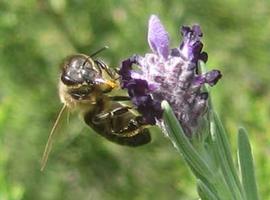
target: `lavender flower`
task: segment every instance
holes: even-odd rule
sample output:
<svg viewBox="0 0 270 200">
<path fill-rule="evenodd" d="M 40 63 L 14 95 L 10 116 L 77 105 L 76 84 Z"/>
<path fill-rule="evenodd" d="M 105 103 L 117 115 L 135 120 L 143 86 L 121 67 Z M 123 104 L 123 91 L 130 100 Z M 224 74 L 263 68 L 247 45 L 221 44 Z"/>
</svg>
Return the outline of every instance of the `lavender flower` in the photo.
<svg viewBox="0 0 270 200">
<path fill-rule="evenodd" d="M 203 45 L 201 41 L 202 33 L 200 28 L 197 24 L 191 27 L 183 26 L 181 32 L 183 39 L 182 43 L 176 48 L 170 50 L 169 43 L 169 36 L 159 19 L 156 15 L 152 15 L 149 20 L 148 31 L 148 43 L 153 53 L 147 53 L 144 57 L 136 55 L 128 59 L 123 61 L 119 73 L 121 77 L 121 87 L 127 89 L 133 103 L 142 115 L 146 124 L 162 124 L 162 115 L 161 102 L 166 99 L 173 109 L 176 116 L 187 136 L 191 136 L 197 130 L 199 122 L 202 118 L 207 109 L 207 104 L 208 94 L 202 91 L 203 84 L 215 85 L 221 77 L 221 73 L 217 70 L 213 70 L 204 74 L 198 74 L 198 60 L 207 61 L 207 53 L 202 52 Z M 136 69 L 132 68 L 135 63 L 139 67 Z"/>
</svg>

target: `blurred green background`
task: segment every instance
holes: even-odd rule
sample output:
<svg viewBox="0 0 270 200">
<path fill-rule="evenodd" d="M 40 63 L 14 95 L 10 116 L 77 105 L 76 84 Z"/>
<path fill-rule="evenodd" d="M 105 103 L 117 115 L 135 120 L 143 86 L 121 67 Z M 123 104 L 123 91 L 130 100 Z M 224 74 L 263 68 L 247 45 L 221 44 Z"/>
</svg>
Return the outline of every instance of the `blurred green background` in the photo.
<svg viewBox="0 0 270 200">
<path fill-rule="evenodd" d="M 107 200 L 132 199 L 136 200 L 149 199 L 176 199 L 193 200 L 197 198 L 194 180 L 186 166 L 169 141 L 157 129 L 153 129 L 153 140 L 151 144 L 136 149 L 119 146 L 111 143 L 93 133 L 75 116 L 66 131 L 57 138 L 45 172 L 39 172 L 42 153 L 50 130 L 61 106 L 57 92 L 59 65 L 65 56 L 75 53 L 89 54 L 107 44 L 111 48 L 99 55 L 112 66 L 118 66 L 121 59 L 125 58 L 135 53 L 145 54 L 149 49 L 146 39 L 148 17 L 153 13 L 158 14 L 170 34 L 172 47 L 178 45 L 180 37 L 179 30 L 180 25 L 200 24 L 204 33 L 204 48 L 209 54 L 208 67 L 222 70 L 223 78 L 212 91 L 215 105 L 228 131 L 232 146 L 235 146 L 237 129 L 241 124 L 248 129 L 253 147 L 259 189 L 262 200 L 270 199 L 270 161 L 269 157 L 270 151 L 269 121 L 270 113 L 270 19 L 270 1 L 234 0 L 223 1 L 209 0 L 157 0 L 153 1 L 131 0 L 49 0 L 0 0 L 0 200 L 58 200 L 88 199 Z"/>
</svg>

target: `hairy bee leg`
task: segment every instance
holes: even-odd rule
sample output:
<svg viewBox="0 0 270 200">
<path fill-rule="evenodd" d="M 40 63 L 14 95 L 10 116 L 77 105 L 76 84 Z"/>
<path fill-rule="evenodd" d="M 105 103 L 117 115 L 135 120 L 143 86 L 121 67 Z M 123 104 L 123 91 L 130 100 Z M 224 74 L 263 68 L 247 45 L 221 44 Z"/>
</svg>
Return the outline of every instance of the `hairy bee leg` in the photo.
<svg viewBox="0 0 270 200">
<path fill-rule="evenodd" d="M 148 125 L 149 124 L 145 123 L 142 116 L 136 116 L 135 118 L 131 118 L 126 126 L 121 129 L 118 130 L 117 123 L 114 122 L 115 119 L 120 116 L 124 114 L 129 112 L 130 108 L 131 109 L 133 108 L 131 107 L 125 106 L 127 107 L 122 107 L 116 108 L 113 110 L 109 112 L 100 114 L 98 115 L 93 119 L 92 118 L 93 123 L 98 124 L 100 124 L 107 120 L 109 121 L 112 132 L 116 135 L 123 137 L 131 137 L 137 134 L 137 131 L 134 130 L 140 130 L 144 129 L 146 125 Z"/>
<path fill-rule="evenodd" d="M 114 134 L 124 137 L 133 137 L 133 136 L 138 134 L 138 131 L 141 131 L 145 129 L 147 124 L 143 122 L 143 120 L 142 116 L 137 116 L 137 117 L 130 119 L 127 125 L 121 129 L 115 132 Z M 114 124 L 113 121 L 114 118 L 112 118 L 111 121 L 112 126 L 112 130 L 116 130 L 117 127 L 114 127 L 113 124 Z"/>
<path fill-rule="evenodd" d="M 130 97 L 126 96 L 111 96 L 109 97 L 111 101 L 130 101 Z"/>
<path fill-rule="evenodd" d="M 131 107 L 125 106 L 126 107 L 122 107 L 116 108 L 113 110 L 109 112 L 105 113 L 103 113 L 96 115 L 94 119 L 93 118 L 93 122 L 98 123 L 104 120 L 113 118 L 114 116 L 118 116 L 128 112 Z"/>
<path fill-rule="evenodd" d="M 94 61 L 100 68 L 105 70 L 106 72 L 111 78 L 116 79 L 116 74 L 118 73 L 114 73 L 116 72 L 111 69 L 112 68 L 107 67 L 109 66 L 107 65 L 102 61 L 98 59 L 94 60 Z"/>
<path fill-rule="evenodd" d="M 144 123 L 146 122 L 143 117 L 138 117 L 136 111 L 129 109 L 119 109 L 129 105 L 122 104 L 116 101 L 111 101 L 110 105 L 106 107 L 103 105 L 104 103 L 102 99 L 97 105 L 96 109 L 85 113 L 83 116 L 84 118 L 84 122 L 98 134 L 115 143 L 132 147 L 137 147 L 149 143 L 151 140 L 150 132 L 148 129 L 148 125 Z M 112 114 L 111 111 L 117 111 Z M 103 116 L 100 115 L 102 112 Z M 98 118 L 96 117 L 98 114 Z"/>
<path fill-rule="evenodd" d="M 113 69 L 116 74 L 119 74 L 120 70 L 120 68 L 118 67 L 114 68 Z"/>
</svg>

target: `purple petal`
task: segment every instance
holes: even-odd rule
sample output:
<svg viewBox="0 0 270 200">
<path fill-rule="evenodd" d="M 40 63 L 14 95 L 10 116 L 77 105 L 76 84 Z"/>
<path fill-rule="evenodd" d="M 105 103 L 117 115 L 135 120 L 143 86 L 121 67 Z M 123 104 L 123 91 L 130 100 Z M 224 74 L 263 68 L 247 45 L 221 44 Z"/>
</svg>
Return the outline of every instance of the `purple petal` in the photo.
<svg viewBox="0 0 270 200">
<path fill-rule="evenodd" d="M 157 53 L 165 59 L 167 59 L 169 55 L 169 37 L 167 32 L 164 27 L 161 23 L 159 19 L 156 15 L 152 15 L 149 20 L 148 31 L 148 42 L 150 47 L 153 52 Z"/>
<path fill-rule="evenodd" d="M 213 70 L 211 71 L 206 73 L 205 75 L 206 83 L 207 83 L 211 86 L 215 85 L 222 76 L 221 72 L 218 70 Z"/>
<path fill-rule="evenodd" d="M 180 52 L 178 48 L 174 48 L 172 49 L 171 50 L 170 55 L 176 57 L 180 57 Z"/>
<path fill-rule="evenodd" d="M 202 60 L 205 64 L 207 62 L 208 58 L 208 54 L 206 52 L 202 52 L 201 54 L 200 52 L 199 59 L 200 60 Z"/>
<path fill-rule="evenodd" d="M 160 119 L 162 118 L 162 114 L 163 112 L 161 107 L 161 103 L 159 101 L 153 100 L 151 96 L 149 95 L 145 95 L 147 96 L 137 97 L 132 99 L 132 102 L 136 105 L 137 105 L 137 110 L 143 115 L 144 119 L 148 125 L 149 124 L 154 125 L 156 122 L 155 118 Z M 136 101 L 137 104 L 135 104 Z"/>
<path fill-rule="evenodd" d="M 201 26 L 195 25 L 191 28 L 187 26 L 183 26 L 181 30 L 181 33 L 183 37 L 183 41 L 180 45 L 180 49 L 183 55 L 192 62 L 195 63 L 200 59 L 204 61 L 208 60 L 207 59 L 207 55 L 205 53 L 201 53 L 203 46 L 202 42 L 200 41 L 202 36 L 203 35 L 201 31 L 200 27 Z"/>
<path fill-rule="evenodd" d="M 199 25 L 193 25 L 192 28 L 192 32 L 193 30 L 194 34 L 200 37 L 204 36 L 203 35 L 201 29 Z"/>
<path fill-rule="evenodd" d="M 138 62 L 139 56 L 135 55 L 131 57 L 123 61 L 122 60 L 121 66 L 119 72 L 120 77 L 121 81 L 120 80 L 121 84 L 122 89 L 123 88 L 127 88 L 127 86 L 132 79 L 131 75 L 132 71 L 132 65 Z"/>
<path fill-rule="evenodd" d="M 205 77 L 201 75 L 199 75 L 195 77 L 193 83 L 196 85 L 201 85 L 205 83 Z"/>
<path fill-rule="evenodd" d="M 210 85 L 210 86 L 214 86 L 222 76 L 221 72 L 218 70 L 213 70 L 211 71 L 210 71 L 204 74 L 196 76 L 193 82 L 193 83 L 197 85 L 201 85 L 206 83 Z"/>
<path fill-rule="evenodd" d="M 161 104 L 160 102 L 155 100 L 151 97 L 150 93 L 158 87 L 154 84 L 150 84 L 145 80 L 132 77 L 135 73 L 139 73 L 139 71 L 135 72 L 131 69 L 133 64 L 138 64 L 140 57 L 136 56 L 134 56 L 130 58 L 123 61 L 121 67 L 119 71 L 120 79 L 122 88 L 126 88 L 128 91 L 129 96 L 130 96 L 133 103 L 137 108 L 137 109 L 142 115 L 144 122 L 144 123 L 154 125 L 156 122 L 156 118 L 159 119 L 162 117 L 162 113 Z"/>
<path fill-rule="evenodd" d="M 148 91 L 148 85 L 147 81 L 140 79 L 132 79 L 132 81 L 131 79 L 127 85 L 127 87 L 129 94 L 129 96 L 133 97 L 134 96 L 140 96 L 145 95 Z"/>
<path fill-rule="evenodd" d="M 143 79 L 143 72 L 140 70 L 131 70 L 131 73 L 130 71 L 131 75 L 130 73 L 131 77 L 134 79 Z"/>
</svg>

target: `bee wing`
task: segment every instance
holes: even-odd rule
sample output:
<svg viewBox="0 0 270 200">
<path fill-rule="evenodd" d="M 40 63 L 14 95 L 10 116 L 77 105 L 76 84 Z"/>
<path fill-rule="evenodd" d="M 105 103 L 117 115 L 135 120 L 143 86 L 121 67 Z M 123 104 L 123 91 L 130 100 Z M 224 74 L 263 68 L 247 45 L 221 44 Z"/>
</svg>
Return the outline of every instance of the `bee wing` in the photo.
<svg viewBox="0 0 270 200">
<path fill-rule="evenodd" d="M 52 145 L 54 137 L 57 132 L 58 131 L 56 131 L 59 126 L 60 123 L 64 116 L 66 116 L 65 114 L 68 110 L 66 105 L 63 105 L 52 128 L 47 141 L 43 154 L 41 162 L 41 171 L 43 171 L 45 167 L 50 153 L 52 148 Z"/>
<path fill-rule="evenodd" d="M 149 143 L 151 140 L 150 131 L 143 125 L 136 125 L 131 122 L 136 122 L 137 113 L 130 109 L 126 110 L 127 104 L 122 104 L 118 102 L 111 102 L 111 107 L 107 112 L 97 113 L 94 111 L 85 113 L 84 118 L 85 123 L 95 131 L 95 132 L 111 141 L 121 145 L 125 145 L 134 147 L 143 145 Z M 97 108 L 102 110 L 104 105 L 100 104 Z M 122 109 L 123 107 L 123 113 L 121 110 L 120 114 L 118 111 Z"/>
</svg>

